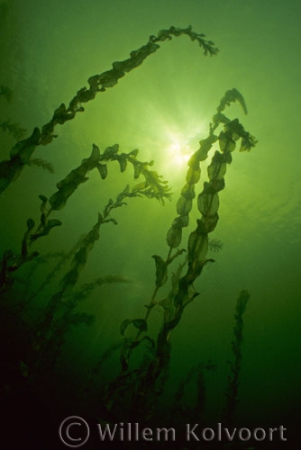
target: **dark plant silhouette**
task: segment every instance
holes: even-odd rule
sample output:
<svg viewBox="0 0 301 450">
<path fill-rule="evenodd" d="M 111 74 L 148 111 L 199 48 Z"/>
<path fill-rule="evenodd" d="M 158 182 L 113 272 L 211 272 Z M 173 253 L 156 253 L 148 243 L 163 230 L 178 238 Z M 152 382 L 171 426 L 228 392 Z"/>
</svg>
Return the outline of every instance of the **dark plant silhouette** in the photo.
<svg viewBox="0 0 301 450">
<path fill-rule="evenodd" d="M 242 290 L 237 300 L 235 314 L 234 313 L 235 324 L 233 329 L 234 339 L 232 342 L 233 361 L 228 361 L 230 368 L 230 374 L 228 378 L 228 384 L 226 394 L 226 405 L 225 405 L 223 421 L 226 425 L 233 426 L 235 421 L 235 413 L 237 412 L 238 400 L 239 378 L 241 368 L 242 354 L 243 333 L 244 325 L 243 318 L 250 295 L 246 290 Z"/>
<path fill-rule="evenodd" d="M 85 270 L 90 254 L 105 231 L 104 224 L 117 225 L 113 210 L 126 206 L 128 201 L 141 196 L 163 202 L 172 198 L 168 183 L 153 168 L 153 161 L 148 162 L 137 160 L 138 150 L 122 153 L 117 144 L 108 147 L 103 151 L 94 143 L 91 154 L 59 181 L 51 197 L 39 194 L 40 204 L 39 219 L 28 218 L 22 241 L 18 252 L 7 249 L 3 254 L 0 273 L 1 308 L 8 321 L 7 334 L 13 329 L 15 334 L 17 354 L 6 374 L 3 393 L 40 386 L 41 392 L 46 392 L 51 379 L 58 374 L 65 339 L 72 326 L 81 324 L 93 326 L 94 316 L 86 312 L 78 312 L 77 307 L 96 289 L 107 283 L 130 283 L 126 277 L 119 275 L 100 275 L 95 279 L 80 285 L 81 274 Z M 154 420 L 159 401 L 168 379 L 172 347 L 172 334 L 180 322 L 187 306 L 199 296 L 194 286 L 206 265 L 215 261 L 207 253 L 220 251 L 223 245 L 219 240 L 209 237 L 216 227 L 219 219 L 219 194 L 225 187 L 225 177 L 228 166 L 232 163 L 234 151 L 238 147 L 240 152 L 249 151 L 255 146 L 256 140 L 243 126 L 238 119 L 231 119 L 225 115 L 226 108 L 237 101 L 246 115 L 247 109 L 242 95 L 234 88 L 227 91 L 220 102 L 209 126 L 208 136 L 199 142 L 199 146 L 190 157 L 184 183 L 176 207 L 176 215 L 166 234 L 167 249 L 166 256 L 153 254 L 155 270 L 153 291 L 145 305 L 145 314 L 124 319 L 120 325 L 120 339 L 103 354 L 93 368 L 87 369 L 87 378 L 83 383 L 79 396 L 89 410 L 98 415 L 99 420 L 110 422 L 139 421 L 144 424 Z M 195 33 L 190 26 L 186 29 L 171 27 L 150 37 L 146 44 L 131 53 L 127 60 L 114 62 L 111 69 L 88 79 L 89 87 L 80 88 L 67 107 L 63 102 L 55 111 L 51 120 L 40 129 L 36 127 L 30 136 L 16 143 L 10 151 L 10 159 L 0 162 L 0 193 L 6 190 L 27 165 L 35 165 L 53 173 L 53 167 L 46 161 L 32 157 L 37 147 L 49 145 L 57 135 L 55 130 L 84 110 L 83 106 L 105 90 L 114 87 L 123 76 L 143 63 L 145 59 L 160 48 L 159 43 L 184 35 L 197 42 L 205 55 L 216 55 L 218 51 L 213 42 L 206 40 L 204 35 Z M 118 164 L 121 173 L 132 167 L 134 180 L 141 180 L 131 187 L 128 183 L 115 199 L 110 198 L 87 233 L 77 240 L 69 252 L 56 251 L 42 255 L 39 249 L 40 239 L 50 239 L 55 228 L 63 226 L 58 212 L 66 207 L 71 196 L 89 180 L 89 173 L 94 170 L 99 174 L 101 187 L 98 194 L 103 198 L 105 194 L 105 180 L 110 177 L 110 164 Z M 203 416 L 206 396 L 204 370 L 213 370 L 216 364 L 199 362 L 180 384 L 171 409 L 174 415 Z M 231 372 L 227 393 L 226 422 L 232 423 L 238 400 L 238 377 L 241 363 L 242 317 L 248 298 L 247 291 L 242 291 L 236 307 L 235 341 L 231 344 L 236 360 L 230 364 Z M 120 365 L 118 373 L 105 383 L 98 383 L 112 357 L 118 353 Z M 192 406 L 185 406 L 185 388 L 195 376 L 198 389 L 197 403 Z M 162 310 L 161 323 L 155 334 L 149 332 L 149 320 L 154 309 Z M 208 181 L 200 185 L 202 163 L 209 158 L 209 150 L 216 148 L 208 167 Z M 21 129 L 6 120 L 0 127 L 20 139 Z M 43 264 L 50 269 L 38 286 L 34 284 L 35 273 Z M 10 99 L 10 90 L 1 86 L 0 94 Z M 17 296 L 21 285 L 27 291 L 21 301 Z M 191 213 L 194 209 L 199 216 L 195 223 L 191 223 Z M 184 242 L 183 231 L 188 228 L 188 240 Z M 161 288 L 168 285 L 167 294 L 161 294 Z M 32 307 L 33 303 L 43 297 L 43 302 Z M 50 268 L 51 259 L 56 263 Z"/>
</svg>

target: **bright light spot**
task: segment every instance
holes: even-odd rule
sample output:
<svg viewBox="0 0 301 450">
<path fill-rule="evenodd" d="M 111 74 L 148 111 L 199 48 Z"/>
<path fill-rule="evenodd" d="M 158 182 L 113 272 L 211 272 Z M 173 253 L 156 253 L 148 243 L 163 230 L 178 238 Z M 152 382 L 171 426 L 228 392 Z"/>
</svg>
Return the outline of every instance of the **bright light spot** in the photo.
<svg viewBox="0 0 301 450">
<path fill-rule="evenodd" d="M 182 123 L 183 127 L 180 128 L 179 124 L 168 124 L 167 121 L 163 122 L 162 133 L 163 134 L 158 156 L 155 160 L 159 162 L 160 171 L 171 184 L 175 183 L 185 183 L 185 179 L 188 168 L 188 163 L 192 155 L 196 152 L 199 147 L 199 140 L 206 136 L 207 124 L 205 123 L 197 123 L 196 124 L 192 117 L 188 124 Z"/>
<path fill-rule="evenodd" d="M 169 163 L 172 165 L 181 166 L 186 165 L 193 151 L 190 147 L 189 144 L 179 138 L 177 138 L 173 136 L 171 139 L 171 143 L 167 149 Z"/>
</svg>

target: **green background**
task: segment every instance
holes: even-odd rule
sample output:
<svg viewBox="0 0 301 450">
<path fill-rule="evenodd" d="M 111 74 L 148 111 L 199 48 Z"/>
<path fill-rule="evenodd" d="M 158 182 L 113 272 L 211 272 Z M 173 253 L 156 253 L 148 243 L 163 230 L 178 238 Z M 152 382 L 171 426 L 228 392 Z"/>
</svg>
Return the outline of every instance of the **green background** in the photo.
<svg viewBox="0 0 301 450">
<path fill-rule="evenodd" d="M 199 47 L 184 36 L 162 44 L 160 50 L 148 58 L 143 65 L 121 79 L 115 89 L 109 89 L 85 106 L 85 112 L 56 130 L 58 137 L 50 146 L 37 148 L 35 156 L 51 162 L 55 169 L 54 175 L 29 166 L 1 197 L 0 250 L 12 249 L 18 252 L 28 217 L 39 218 L 39 194 L 51 195 L 58 181 L 90 154 L 93 142 L 103 149 L 117 142 L 124 153 L 138 147 L 140 161 L 155 160 L 155 169 L 168 180 L 173 192 L 173 200 L 163 206 L 154 200 L 134 199 L 115 213 L 119 225 L 108 224 L 91 255 L 81 280 L 87 282 L 100 275 L 121 275 L 130 279 L 130 284 L 104 286 L 86 300 L 82 310 L 96 314 L 96 322 L 91 328 L 79 327 L 67 336 L 64 352 L 65 375 L 72 380 L 69 387 L 71 394 L 76 382 L 118 336 L 120 323 L 124 319 L 143 315 L 153 289 L 155 269 L 151 254 L 167 255 L 166 233 L 175 215 L 175 204 L 185 177 L 185 155 L 196 150 L 200 139 L 206 137 L 209 123 L 225 90 L 235 87 L 243 94 L 249 111 L 246 118 L 236 104 L 226 114 L 233 118 L 239 116 L 246 129 L 256 136 L 259 144 L 249 153 L 235 153 L 226 175 L 226 187 L 220 196 L 219 222 L 213 237 L 222 241 L 223 250 L 211 256 L 217 261 L 205 269 L 195 288 L 202 294 L 187 309 L 172 337 L 173 348 L 169 387 L 170 392 L 192 364 L 210 359 L 219 366 L 207 379 L 208 416 L 215 421 L 223 405 L 228 369 L 226 362 L 231 356 L 231 344 L 235 303 L 240 289 L 248 289 L 251 295 L 245 316 L 243 360 L 240 382 L 238 414 L 241 424 L 248 423 L 295 426 L 300 418 L 300 224 L 301 220 L 300 92 L 300 2 L 293 0 L 282 1 L 252 0 L 165 0 L 161 1 L 115 0 L 12 0 L 0 3 L 1 53 L 0 84 L 9 86 L 14 92 L 10 104 L 2 100 L 0 106 L 0 119 L 9 117 L 30 132 L 48 122 L 61 102 L 68 103 L 91 75 L 111 69 L 111 62 L 126 59 L 131 51 L 146 43 L 149 35 L 169 26 L 191 27 L 213 41 L 220 50 L 217 56 L 204 58 Z M 92 172 L 89 181 L 72 196 L 66 208 L 55 215 L 64 223 L 36 246 L 40 252 L 69 250 L 80 235 L 87 233 L 110 197 L 117 195 L 132 178 L 131 168 L 121 175 L 118 168 L 112 166 L 104 183 Z M 14 142 L 11 136 L 1 132 L 1 159 L 6 159 Z M 151 320 L 159 323 L 162 312 L 158 309 Z"/>
</svg>

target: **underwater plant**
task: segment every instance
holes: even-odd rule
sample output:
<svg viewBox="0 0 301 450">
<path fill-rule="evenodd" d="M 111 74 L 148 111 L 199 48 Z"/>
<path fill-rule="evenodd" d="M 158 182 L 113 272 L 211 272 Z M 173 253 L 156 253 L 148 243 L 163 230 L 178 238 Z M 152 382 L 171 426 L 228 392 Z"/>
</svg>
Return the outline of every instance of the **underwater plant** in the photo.
<svg viewBox="0 0 301 450">
<path fill-rule="evenodd" d="M 86 103 L 94 99 L 98 93 L 105 92 L 106 89 L 114 87 L 122 77 L 132 70 L 141 65 L 148 56 L 157 51 L 160 47 L 158 43 L 183 35 L 189 36 L 192 41 L 197 41 L 200 47 L 203 49 L 204 55 L 215 55 L 218 51 L 213 42 L 204 39 L 205 35 L 196 33 L 189 27 L 185 29 L 172 27 L 167 30 L 162 30 L 155 36 L 150 36 L 148 42 L 137 50 L 130 52 L 130 58 L 123 61 L 114 62 L 111 69 L 100 74 L 91 76 L 88 80 L 89 88 L 83 87 L 77 93 L 71 100 L 68 107 L 63 103 L 56 109 L 51 120 L 40 129 L 36 127 L 30 137 L 19 142 L 10 150 L 10 159 L 0 163 L 0 193 L 4 191 L 20 174 L 25 166 L 29 164 L 34 152 L 39 145 L 45 145 L 50 144 L 57 135 L 53 134 L 55 128 L 58 124 L 62 125 L 68 121 L 74 119 L 78 112 L 84 112 L 83 103 Z"/>
<path fill-rule="evenodd" d="M 134 337 L 126 336 L 120 357 L 121 367 L 120 374 L 108 388 L 104 403 L 113 409 L 116 401 L 118 405 L 114 412 L 117 415 L 114 420 L 132 420 L 136 417 L 144 418 L 149 422 L 156 406 L 156 399 L 160 397 L 168 375 L 168 368 L 171 355 L 171 336 L 173 331 L 179 324 L 186 306 L 192 302 L 199 294 L 194 287 L 194 283 L 200 276 L 205 265 L 215 260 L 207 258 L 208 248 L 208 235 L 213 232 L 219 219 L 218 213 L 219 205 L 219 192 L 225 188 L 225 182 L 224 177 L 228 166 L 232 161 L 232 153 L 236 147 L 236 142 L 240 140 L 240 151 L 250 151 L 256 142 L 255 138 L 246 131 L 237 119 L 231 120 L 223 114 L 224 109 L 233 102 L 238 101 L 246 113 L 246 107 L 242 96 L 235 88 L 226 92 L 219 105 L 210 125 L 208 137 L 200 141 L 200 145 L 188 161 L 188 170 L 186 176 L 186 182 L 183 187 L 176 208 L 178 214 L 167 233 L 166 241 L 169 248 L 165 259 L 158 255 L 152 255 L 155 261 L 156 271 L 155 287 L 143 318 L 127 319 L 121 324 L 121 334 L 125 335 L 127 329 L 131 324 L 138 330 Z M 180 249 L 183 228 L 189 227 L 189 215 L 192 209 L 195 196 L 195 188 L 200 179 L 201 173 L 200 163 L 206 159 L 209 151 L 217 141 L 220 149 L 216 150 L 207 170 L 209 181 L 204 183 L 203 189 L 197 198 L 197 208 L 201 216 L 197 221 L 196 228 L 190 232 L 186 246 Z M 146 334 L 148 330 L 148 320 L 152 310 L 158 305 L 164 310 L 161 328 L 155 341 Z M 165 285 L 168 279 L 168 271 L 171 264 L 185 253 L 185 257 L 171 277 L 171 286 L 168 295 L 161 299 L 157 300 L 157 295 L 161 287 Z M 147 345 L 148 355 L 139 369 L 130 367 L 130 359 L 134 350 L 142 343 Z M 121 393 L 129 395 L 130 385 L 133 390 L 130 402 L 132 409 L 129 413 L 130 417 L 124 418 L 124 410 L 119 404 Z M 214 134 L 220 125 L 224 126 L 218 135 Z"/>
<path fill-rule="evenodd" d="M 16 286 L 23 278 L 17 274 L 29 267 L 24 284 L 30 291 L 22 306 L 20 301 L 18 311 L 23 320 L 31 306 L 32 300 L 42 296 L 46 291 L 48 299 L 36 307 L 35 316 L 23 324 L 27 335 L 26 349 L 16 358 L 14 371 L 23 377 L 22 382 L 15 374 L 16 382 L 10 381 L 10 389 L 39 384 L 46 390 L 48 381 L 59 367 L 58 363 L 67 334 L 72 326 L 82 324 L 93 325 L 93 314 L 75 311 L 80 302 L 84 300 L 97 288 L 108 283 L 128 283 L 128 279 L 120 275 L 100 275 L 93 281 L 80 285 L 81 274 L 85 269 L 90 255 L 104 230 L 104 224 L 118 224 L 113 215 L 115 209 L 126 206 L 129 199 L 143 197 L 161 202 L 171 199 L 171 191 L 167 182 L 152 167 L 154 163 L 137 160 L 138 150 L 134 149 L 128 153 L 121 152 L 117 143 L 102 150 L 94 143 L 91 154 L 56 184 L 56 189 L 50 197 L 39 194 L 40 203 L 39 220 L 28 218 L 18 254 L 9 249 L 3 253 L 0 274 L 1 308 L 6 311 L 13 307 Z M 166 235 L 167 250 L 165 256 L 153 254 L 155 270 L 153 290 L 145 305 L 145 315 L 124 319 L 120 325 L 121 340 L 110 347 L 89 372 L 86 380 L 98 391 L 85 400 L 87 407 L 94 412 L 95 401 L 99 420 L 107 422 L 140 420 L 141 424 L 152 421 L 161 395 L 168 379 L 172 347 L 172 334 L 181 321 L 185 310 L 199 295 L 194 285 L 207 265 L 215 260 L 207 256 L 209 251 L 217 252 L 223 247 L 220 241 L 209 237 L 219 222 L 219 194 L 225 187 L 225 176 L 238 144 L 240 152 L 250 151 L 257 141 L 243 126 L 237 118 L 233 120 L 225 115 L 226 108 L 237 101 L 246 115 L 247 110 L 244 98 L 238 90 L 234 88 L 227 91 L 218 105 L 209 127 L 208 136 L 199 142 L 199 146 L 190 157 L 184 183 L 176 205 L 176 215 Z M 171 27 L 149 37 L 147 44 L 132 52 L 127 60 L 114 62 L 111 69 L 88 79 L 89 87 L 82 87 L 71 100 L 68 107 L 63 103 L 55 110 L 51 120 L 40 128 L 36 127 L 30 136 L 16 143 L 10 151 L 10 159 L 0 162 L 0 193 L 8 189 L 27 165 L 35 165 L 52 172 L 52 166 L 40 159 L 32 158 L 37 147 L 49 145 L 57 136 L 55 130 L 84 110 L 83 104 L 92 100 L 99 94 L 115 86 L 122 77 L 142 64 L 145 59 L 160 48 L 159 43 L 184 35 L 197 42 L 205 55 L 215 56 L 218 51 L 213 42 L 206 40 L 204 35 L 196 33 L 190 28 Z M 114 199 L 110 198 L 94 224 L 85 235 L 78 240 L 68 254 L 56 254 L 57 262 L 37 289 L 29 289 L 30 281 L 43 257 L 36 249 L 41 239 L 48 239 L 54 228 L 62 226 L 62 221 L 53 216 L 66 207 L 70 198 L 89 179 L 88 174 L 96 169 L 102 183 L 108 178 L 110 165 L 118 163 L 120 174 L 132 166 L 134 180 L 143 179 L 137 184 L 127 185 Z M 238 378 L 241 359 L 242 319 L 248 296 L 247 291 L 242 291 L 236 312 L 235 342 L 232 347 L 237 359 L 231 366 L 232 376 L 229 380 L 227 418 L 231 419 L 237 403 Z M 205 398 L 204 370 L 213 370 L 214 363 L 198 363 L 188 374 L 175 395 L 174 413 L 179 415 L 188 414 L 183 401 L 185 385 L 196 376 L 198 390 L 197 402 L 189 413 L 202 417 Z M 111 356 L 119 352 L 120 366 L 116 375 L 106 383 L 96 386 Z M 150 317 L 155 309 L 161 310 L 161 323 L 156 333 L 149 333 Z M 208 180 L 201 185 L 201 164 L 207 160 L 211 149 L 216 149 L 207 169 Z M 191 223 L 192 211 L 197 212 L 197 223 Z M 183 229 L 188 229 L 188 240 L 184 242 Z M 45 288 L 55 284 L 51 295 Z M 161 294 L 163 286 L 168 287 L 167 294 Z M 105 185 L 99 195 L 106 195 Z M 85 397 L 90 389 L 83 388 Z"/>
<path fill-rule="evenodd" d="M 234 335 L 234 339 L 231 344 L 234 357 L 234 361 L 227 361 L 230 367 L 230 374 L 228 377 L 228 383 L 227 390 L 225 394 L 227 399 L 223 416 L 223 422 L 229 426 L 233 426 L 235 419 L 235 414 L 237 410 L 238 400 L 239 376 L 241 368 L 242 354 L 243 333 L 244 325 L 243 318 L 250 295 L 247 290 L 242 290 L 237 300 L 234 317 L 235 323 L 233 330 Z"/>
</svg>

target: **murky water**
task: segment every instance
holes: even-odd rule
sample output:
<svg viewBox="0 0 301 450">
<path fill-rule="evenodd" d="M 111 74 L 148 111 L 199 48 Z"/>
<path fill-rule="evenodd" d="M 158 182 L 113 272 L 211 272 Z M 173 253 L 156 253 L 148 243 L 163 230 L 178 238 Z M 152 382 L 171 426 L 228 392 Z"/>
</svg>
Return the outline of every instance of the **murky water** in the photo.
<svg viewBox="0 0 301 450">
<path fill-rule="evenodd" d="M 2 296 L 4 377 L 1 389 L 9 425 L 28 414 L 21 440 L 40 449 L 48 435 L 50 448 L 59 448 L 58 428 L 65 415 L 86 414 L 91 422 L 134 421 L 163 427 L 175 423 L 176 429 L 191 421 L 213 427 L 225 419 L 226 395 L 234 395 L 226 380 L 232 377 L 228 361 L 237 362 L 230 342 L 235 342 L 235 304 L 243 288 L 251 294 L 243 318 L 243 343 L 238 344 L 241 356 L 232 422 L 236 427 L 278 428 L 276 439 L 239 440 L 247 448 L 292 448 L 300 411 L 300 240 L 301 158 L 296 137 L 298 133 L 300 62 L 298 51 L 300 4 L 292 0 L 286 2 L 190 1 L 62 1 L 14 0 L 0 2 L 1 52 L 0 92 L 1 160 L 9 160 L 21 147 L 9 154 L 23 128 L 28 139 L 36 126 L 41 132 L 62 102 L 67 106 L 81 88 L 91 89 L 88 78 L 112 69 L 112 62 L 130 59 L 130 52 L 148 43 L 149 37 L 172 25 L 206 35 L 220 50 L 217 55 L 204 57 L 202 49 L 186 35 L 160 41 L 156 50 L 138 67 L 124 73 L 115 85 L 94 93 L 94 99 L 76 105 L 85 109 L 54 127 L 52 143 L 41 137 L 31 156 L 0 167 L 3 181 L 15 170 L 0 199 L 1 211 Z M 231 120 L 236 119 L 259 141 L 251 151 L 239 152 L 239 142 L 225 173 L 225 188 L 219 192 L 218 224 L 209 237 L 212 242 L 204 256 L 201 275 L 192 282 L 198 296 L 188 302 L 170 333 L 162 370 L 148 369 L 142 355 L 160 359 L 151 352 L 160 347 L 157 340 L 167 315 L 177 313 L 163 301 L 171 291 L 171 282 L 187 252 L 168 262 L 179 246 L 170 253 L 165 238 L 177 214 L 177 201 L 183 188 L 190 156 L 199 148 L 199 141 L 208 137 L 210 123 L 225 92 L 234 87 L 242 94 L 248 109 L 247 116 L 237 101 L 222 112 Z M 67 191 L 57 184 L 91 155 L 93 143 L 102 154 L 107 147 L 119 144 L 118 156 L 139 148 L 136 160 L 155 164 L 142 166 L 163 176 L 156 181 L 167 180 L 173 197 L 162 202 L 145 195 L 143 173 L 129 156 L 125 168 L 116 156 L 80 174 L 85 181 L 70 174 Z M 201 217 L 196 200 L 208 180 L 207 168 L 220 144 L 216 142 L 201 165 L 201 178 L 194 187 L 196 196 L 179 248 L 188 249 L 187 239 Z M 123 400 L 109 400 L 105 385 L 120 375 L 120 358 L 130 351 L 130 365 L 122 374 L 135 373 L 110 389 Z M 152 298 L 156 282 L 155 254 L 161 257 L 156 276 L 168 267 L 168 280 Z M 120 325 L 127 340 L 147 337 L 136 349 L 122 348 Z M 202 448 L 207 442 L 179 442 L 178 448 Z M 53 194 L 58 191 L 67 204 L 53 208 Z M 100 366 L 105 351 L 116 344 L 115 348 Z M 285 427 L 288 441 L 282 440 L 279 426 Z M 157 381 L 169 372 L 161 391 Z M 127 436 L 122 443 L 119 434 L 118 445 L 132 445 Z M 183 397 L 178 392 L 181 381 L 186 382 Z M 113 221 L 99 223 L 98 213 Z M 133 399 L 145 395 L 139 408 Z M 97 437 L 93 436 L 90 445 L 98 449 Z M 148 442 L 141 437 L 138 449 Z M 135 195 L 117 197 L 122 191 Z M 187 408 L 179 413 L 179 402 Z M 135 384 L 136 394 L 128 397 Z M 220 448 L 229 442 L 223 437 Z"/>
</svg>

